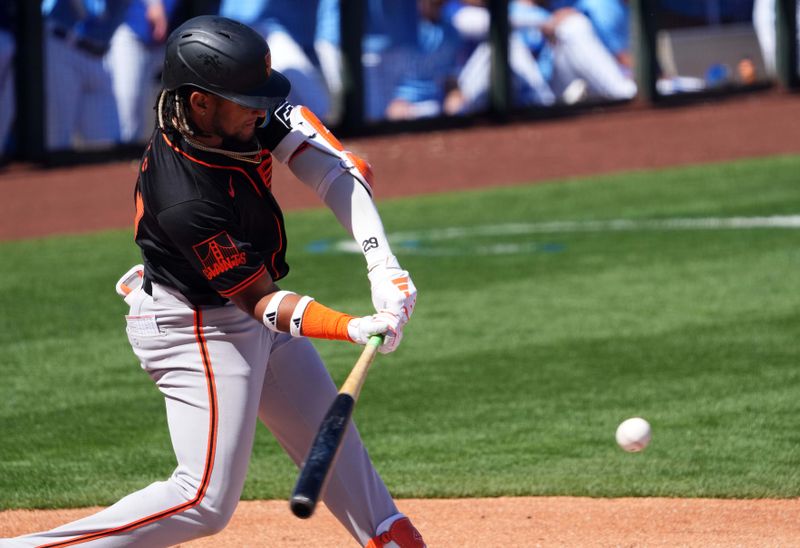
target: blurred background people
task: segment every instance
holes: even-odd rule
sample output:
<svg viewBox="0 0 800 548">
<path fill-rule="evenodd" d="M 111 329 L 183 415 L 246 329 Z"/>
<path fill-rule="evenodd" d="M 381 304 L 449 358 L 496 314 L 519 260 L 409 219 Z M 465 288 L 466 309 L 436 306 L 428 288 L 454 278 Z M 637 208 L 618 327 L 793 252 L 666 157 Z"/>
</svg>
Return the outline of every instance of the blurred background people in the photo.
<svg viewBox="0 0 800 548">
<path fill-rule="evenodd" d="M 764 62 L 765 68 L 769 76 L 775 76 L 776 72 L 776 39 L 775 0 L 755 0 L 754 2 L 752 15 L 754 28 L 758 38 Z"/>
<path fill-rule="evenodd" d="M 282 73 L 290 80 L 292 87 L 288 100 L 294 104 L 305 105 L 324 121 L 330 122 L 331 108 L 331 99 L 319 62 L 315 49 L 319 0 L 223 0 L 220 5 L 220 15 L 245 23 L 260 32 L 265 38 L 272 52 L 272 67 Z"/>
<path fill-rule="evenodd" d="M 627 0 L 554 0 L 550 3 L 551 9 L 559 9 L 567 7 L 573 8 L 586 16 L 591 23 L 595 33 L 608 51 L 612 54 L 624 71 L 630 73 L 633 64 L 630 43 L 630 14 Z"/>
<path fill-rule="evenodd" d="M 538 55 L 552 89 L 565 103 L 570 104 L 585 99 L 622 100 L 632 99 L 638 91 L 630 69 L 630 54 L 628 50 L 628 7 L 622 0 L 537 0 L 512 0 L 517 9 L 537 7 L 548 9 L 551 17 L 539 28 L 545 39 Z M 597 17 L 596 23 L 589 16 L 593 14 Z"/>
<path fill-rule="evenodd" d="M 409 74 L 410 66 L 417 57 L 419 17 L 416 0 L 365 0 L 363 25 L 364 31 L 361 44 L 362 55 L 361 60 L 363 80 L 364 118 L 368 123 L 386 119 L 388 108 L 402 79 Z M 340 90 L 343 71 L 341 51 L 340 18 L 340 0 L 320 0 L 316 50 L 319 54 L 324 73 L 334 96 Z"/>
<path fill-rule="evenodd" d="M 464 113 L 485 110 L 488 106 L 490 84 L 492 49 L 489 42 L 490 14 L 485 0 L 449 0 L 444 9 L 444 16 L 460 34 L 465 44 L 468 55 L 458 79 L 459 88 L 464 97 Z M 509 63 L 511 71 L 512 95 L 516 106 L 552 105 L 556 98 L 546 81 L 531 48 L 536 46 L 532 43 L 542 39 L 538 29 L 549 17 L 548 11 L 533 6 L 527 10 L 517 9 L 512 1 L 509 12 L 511 31 L 509 38 Z"/>
<path fill-rule="evenodd" d="M 314 48 L 319 62 L 319 66 L 327 87 L 330 104 L 330 109 L 326 121 L 330 124 L 336 124 L 341 121 L 344 103 L 343 61 L 340 40 L 340 17 L 339 0 L 319 0 L 317 11 L 317 23 L 314 41 Z"/>
<path fill-rule="evenodd" d="M 174 22 L 173 18 L 180 0 L 131 0 L 123 22 L 116 30 L 113 35 L 109 52 L 106 60 L 112 76 L 114 94 L 119 117 L 120 139 L 122 143 L 144 142 L 149 138 L 152 131 L 154 118 L 153 107 L 159 85 L 158 81 L 163 63 L 165 39 Z"/>
<path fill-rule="evenodd" d="M 516 106 L 547 106 L 556 103 L 573 104 L 587 99 L 626 100 L 633 98 L 637 91 L 632 72 L 628 30 L 629 20 L 628 5 L 621 0 L 512 0 L 509 5 L 509 64 L 511 71 L 512 95 Z M 485 1 L 469 0 L 450 0 L 445 11 L 463 37 L 476 45 L 459 78 L 459 84 L 472 111 L 485 108 L 488 97 L 491 60 L 491 48 L 487 41 L 490 21 Z"/>
<path fill-rule="evenodd" d="M 7 152 L 11 130 L 16 112 L 15 82 L 14 73 L 15 40 L 14 36 L 15 12 L 15 6 L 13 2 L 3 2 L 0 6 L 0 166 L 4 162 Z"/>
<path fill-rule="evenodd" d="M 417 42 L 413 57 L 406 65 L 406 70 L 401 79 L 386 110 L 386 118 L 390 120 L 402 120 L 438 116 L 442 114 L 451 115 L 459 114 L 463 109 L 465 99 L 458 86 L 458 74 L 463 63 L 458 57 L 463 51 L 461 37 L 454 27 L 442 17 L 443 0 L 418 0 L 419 19 L 417 29 Z"/>
<path fill-rule="evenodd" d="M 678 82 L 678 91 L 693 91 L 703 89 L 723 88 L 732 85 L 748 85 L 774 78 L 777 72 L 776 45 L 776 0 L 658 0 L 658 21 L 660 29 L 692 29 L 698 37 L 728 36 L 739 41 L 737 46 L 727 46 L 727 51 L 720 51 L 714 54 L 715 59 L 703 58 L 707 67 L 701 75 L 696 69 L 691 76 L 670 74 L 658 80 L 657 89 L 663 94 L 675 92 L 669 80 Z M 796 16 L 800 17 L 800 2 L 795 1 Z M 757 41 L 751 40 L 750 25 Z M 695 82 L 688 90 L 685 84 Z M 796 39 L 800 45 L 800 31 Z M 796 69 L 800 71 L 800 60 Z"/>
<path fill-rule="evenodd" d="M 184 12 L 198 9 L 231 17 L 257 28 L 274 49 L 273 64 L 293 81 L 291 101 L 308 106 L 331 126 L 341 121 L 344 85 L 340 30 L 340 0 L 226 0 L 196 3 L 189 0 L 44 0 L 41 7 L 45 22 L 46 142 L 48 149 L 101 148 L 120 142 L 143 142 L 148 138 L 153 118 L 152 105 L 162 62 L 164 38 Z M 467 114 L 487 110 L 491 85 L 492 48 L 489 42 L 490 17 L 487 0 L 365 0 L 362 50 L 365 121 L 402 120 L 429 116 Z M 628 100 L 637 93 L 632 73 L 628 0 L 509 0 L 509 66 L 514 107 L 577 103 L 586 100 Z M 752 20 L 769 76 L 775 75 L 775 0 L 656 0 L 660 28 L 717 26 Z M 6 149 L 14 112 L 14 37 L 10 30 L 12 11 L 18 2 L 5 0 L 0 8 L 0 152 Z M 705 80 L 696 78 L 698 90 L 706 86 Z M 659 93 L 667 92 L 660 78 Z M 683 82 L 680 91 L 691 89 Z"/>
<path fill-rule="evenodd" d="M 362 41 L 362 62 L 364 85 L 364 116 L 367 121 L 375 121 L 385 119 L 389 105 L 395 96 L 395 92 L 405 75 L 410 74 L 410 67 L 418 50 L 418 34 L 419 14 L 416 0 L 366 0 L 365 29 Z"/>
<path fill-rule="evenodd" d="M 776 0 L 755 0 L 753 4 L 753 9 L 752 16 L 754 28 L 758 39 L 766 69 L 769 76 L 775 76 L 777 71 L 776 32 Z M 796 1 L 796 13 L 797 21 L 800 22 L 800 1 Z M 800 25 L 798 25 L 797 34 L 797 40 L 798 46 L 800 49 Z M 800 55 L 798 55 L 798 64 L 797 69 L 800 73 Z"/>
<path fill-rule="evenodd" d="M 125 18 L 129 0 L 45 0 L 42 5 L 45 22 L 46 142 L 49 150 L 81 148 L 107 147 L 120 141 L 119 122 L 110 72 L 104 62 L 113 34 Z"/>
</svg>

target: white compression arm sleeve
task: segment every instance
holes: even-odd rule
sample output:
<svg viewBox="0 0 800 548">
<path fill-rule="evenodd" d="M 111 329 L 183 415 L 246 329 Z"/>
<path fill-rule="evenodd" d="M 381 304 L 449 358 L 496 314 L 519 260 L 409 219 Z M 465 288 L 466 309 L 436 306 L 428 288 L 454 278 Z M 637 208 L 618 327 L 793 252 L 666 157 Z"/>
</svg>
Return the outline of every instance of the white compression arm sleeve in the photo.
<svg viewBox="0 0 800 548">
<path fill-rule="evenodd" d="M 368 267 L 383 261 L 392 254 L 379 213 L 371 197 L 365 188 L 350 173 L 342 173 L 330 186 L 324 198 L 325 203 L 332 211 L 344 228 L 348 230 L 359 245 L 365 257 Z"/>
<path fill-rule="evenodd" d="M 308 147 L 294 156 L 289 162 L 290 169 L 299 180 L 311 188 L 325 203 L 334 214 L 339 222 L 353 237 L 362 251 L 369 267 L 386 260 L 392 254 L 380 216 L 368 190 L 352 171 L 342 165 L 342 159 L 314 147 Z"/>
</svg>

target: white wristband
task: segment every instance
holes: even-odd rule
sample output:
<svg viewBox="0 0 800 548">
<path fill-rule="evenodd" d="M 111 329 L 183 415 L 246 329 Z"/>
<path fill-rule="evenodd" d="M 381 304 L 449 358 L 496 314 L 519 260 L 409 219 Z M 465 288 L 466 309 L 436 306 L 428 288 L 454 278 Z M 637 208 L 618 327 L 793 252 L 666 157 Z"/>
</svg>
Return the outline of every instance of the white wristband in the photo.
<svg viewBox="0 0 800 548">
<path fill-rule="evenodd" d="M 302 321 L 304 313 L 307 307 L 314 299 L 308 296 L 303 296 L 294 309 L 290 322 L 290 334 L 294 337 L 298 337 L 302 336 Z"/>
<path fill-rule="evenodd" d="M 267 304 L 262 320 L 265 326 L 269 329 L 276 332 L 280 332 L 277 326 L 278 316 L 278 311 L 281 301 L 288 295 L 294 295 L 294 292 L 281 290 L 281 291 L 276 292 Z"/>
</svg>

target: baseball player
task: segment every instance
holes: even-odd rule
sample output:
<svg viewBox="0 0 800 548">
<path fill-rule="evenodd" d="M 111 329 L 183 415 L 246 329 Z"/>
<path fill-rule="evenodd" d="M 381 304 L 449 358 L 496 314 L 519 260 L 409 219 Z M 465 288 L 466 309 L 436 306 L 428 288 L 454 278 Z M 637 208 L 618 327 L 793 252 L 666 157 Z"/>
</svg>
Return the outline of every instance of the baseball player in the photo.
<svg viewBox="0 0 800 548">
<path fill-rule="evenodd" d="M 442 114 L 452 115 L 457 114 L 462 110 L 464 100 L 457 83 L 458 73 L 461 66 L 460 55 L 465 48 L 459 32 L 442 15 L 443 0 L 417 0 L 419 19 L 417 25 L 417 43 L 410 62 L 406 64 L 402 77 L 394 92 L 386 111 L 386 118 L 390 120 L 399 120 L 438 116 Z"/>
<path fill-rule="evenodd" d="M 178 6 L 178 0 L 132 0 L 128 8 L 124 23 L 119 26 L 112 37 L 106 61 L 112 76 L 113 89 L 119 116 L 120 134 L 120 141 L 124 143 L 136 142 L 143 143 L 149 139 L 149 130 L 152 126 L 152 112 L 150 106 L 157 91 L 156 77 L 160 74 L 164 56 L 164 46 L 173 16 Z"/>
<path fill-rule="evenodd" d="M 386 119 L 386 110 L 410 63 L 415 62 L 415 52 L 419 44 L 417 2 L 413 0 L 370 0 L 364 3 L 364 33 L 362 39 L 362 53 L 364 117 L 369 123 Z M 341 15 L 339 0 L 319 0 L 317 35 L 315 39 L 315 47 L 320 60 L 323 73 L 334 93 L 341 93 L 342 58 L 339 51 L 342 43 L 339 25 Z"/>
<path fill-rule="evenodd" d="M 777 71 L 776 46 L 776 0 L 756 0 L 753 4 L 752 18 L 754 27 L 759 43 L 768 76 L 774 76 Z M 800 0 L 796 4 L 796 13 L 797 21 L 800 21 Z M 797 35 L 797 42 L 800 47 L 800 26 L 796 29 Z M 797 70 L 800 74 L 800 58 L 799 56 Z"/>
<path fill-rule="evenodd" d="M 307 336 L 365 344 L 371 335 L 385 335 L 380 352 L 395 351 L 417 299 L 414 284 L 392 253 L 371 195 L 369 165 L 345 149 L 308 109 L 285 102 L 290 82 L 271 67 L 271 52 L 262 37 L 248 26 L 219 16 L 200 16 L 186 22 L 169 35 L 156 128 L 142 158 L 135 193 L 135 240 L 143 252 L 143 273 L 135 268 L 117 284 L 129 307 L 127 334 L 136 356 L 164 396 L 170 433 L 178 464 L 172 476 L 125 497 L 99 513 L 52 530 L 0 542 L 0 546 L 171 546 L 223 530 L 237 505 L 245 479 L 257 419 L 265 424 L 295 463 L 300 464 L 337 389 Z M 364 250 L 376 314 L 355 318 L 276 285 L 288 272 L 283 215 L 271 192 L 272 158 L 286 163 L 296 176 L 317 193 Z M 355 427 L 350 427 L 322 500 L 361 546 L 422 548 L 426 545 L 407 517 L 400 513 L 369 458 Z"/>
<path fill-rule="evenodd" d="M 572 103 L 587 98 L 618 100 L 632 99 L 637 94 L 637 87 L 627 69 L 606 46 L 598 35 L 591 19 L 581 10 L 582 4 L 576 0 L 513 0 L 512 11 L 523 13 L 529 10 L 539 10 L 544 7 L 552 11 L 551 16 L 539 29 L 545 40 L 541 41 L 538 58 L 553 90 L 565 103 Z M 627 16 L 627 9 L 617 0 L 610 0 L 605 9 L 607 16 L 618 12 L 623 22 Z M 627 23 L 617 25 L 622 33 L 627 32 Z M 575 92 L 575 84 L 580 84 L 581 93 Z M 611 7 L 619 8 L 612 12 Z"/>
<path fill-rule="evenodd" d="M 571 105 L 588 97 L 616 100 L 633 98 L 636 93 L 636 85 L 619 62 L 607 49 L 595 32 L 591 21 L 584 13 L 573 7 L 563 7 L 551 10 L 556 3 L 548 0 L 512 0 L 509 4 L 509 22 L 512 29 L 509 44 L 509 61 L 513 76 L 515 103 L 523 105 L 552 105 L 557 99 Z M 491 58 L 489 45 L 485 43 L 476 49 L 465 66 L 459 79 L 460 86 L 477 107 L 482 108 L 488 96 L 488 77 Z M 454 25 L 466 36 L 487 36 L 489 27 L 488 10 L 480 2 L 460 0 L 450 2 L 448 12 L 452 15 Z M 573 3 L 577 0 L 561 0 L 566 3 Z"/>
<path fill-rule="evenodd" d="M 458 78 L 458 85 L 465 99 L 465 112 L 472 112 L 487 109 L 489 99 L 492 50 L 489 40 L 490 14 L 486 0 L 449 0 L 444 8 L 443 13 L 470 46 L 470 54 Z M 512 77 L 512 87 L 515 104 L 522 106 L 548 106 L 556 103 L 556 98 L 545 78 L 536 59 L 529 49 L 525 39 L 525 31 L 538 28 L 550 15 L 542 8 L 540 14 L 526 12 L 521 18 L 511 2 L 509 6 L 509 19 L 512 29 L 509 39 L 508 59 Z"/>
<path fill-rule="evenodd" d="M 45 21 L 46 90 L 47 146 L 49 150 L 69 149 L 78 143 L 87 146 L 109 146 L 119 141 L 119 124 L 111 77 L 103 61 L 116 28 L 122 23 L 130 0 L 108 0 L 104 2 L 89 0 L 45 0 L 42 4 Z"/>
<path fill-rule="evenodd" d="M 586 16 L 592 24 L 596 36 L 613 56 L 624 70 L 632 70 L 633 63 L 630 45 L 630 11 L 626 0 L 551 0 L 550 9 L 554 11 L 558 9 L 572 8 Z"/>
</svg>

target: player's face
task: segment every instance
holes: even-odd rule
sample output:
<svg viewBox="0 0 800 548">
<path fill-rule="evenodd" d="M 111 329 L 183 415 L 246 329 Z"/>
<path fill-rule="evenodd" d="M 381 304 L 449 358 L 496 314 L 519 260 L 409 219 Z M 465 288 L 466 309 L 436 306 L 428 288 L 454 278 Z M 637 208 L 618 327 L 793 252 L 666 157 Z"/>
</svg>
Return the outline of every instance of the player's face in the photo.
<svg viewBox="0 0 800 548">
<path fill-rule="evenodd" d="M 255 125 L 258 118 L 266 116 L 264 111 L 245 107 L 221 97 L 215 97 L 215 107 L 211 121 L 211 130 L 225 141 L 231 139 L 245 143 L 253 139 L 255 132 Z"/>
</svg>

